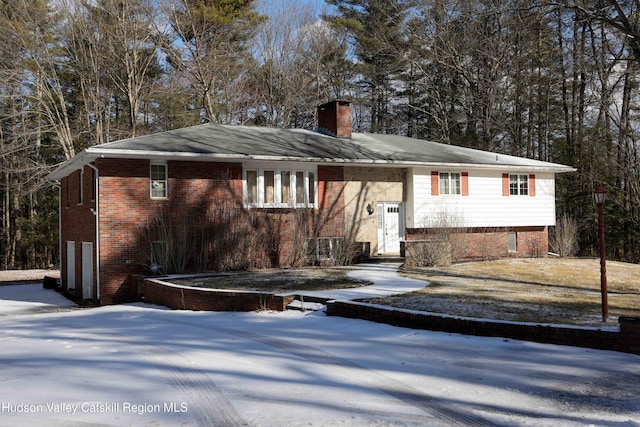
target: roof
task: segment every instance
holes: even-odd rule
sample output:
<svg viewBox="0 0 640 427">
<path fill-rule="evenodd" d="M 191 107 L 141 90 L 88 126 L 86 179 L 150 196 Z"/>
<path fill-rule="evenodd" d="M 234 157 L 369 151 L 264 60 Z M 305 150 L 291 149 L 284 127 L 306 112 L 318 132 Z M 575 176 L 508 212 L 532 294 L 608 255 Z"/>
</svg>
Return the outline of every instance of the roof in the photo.
<svg viewBox="0 0 640 427">
<path fill-rule="evenodd" d="M 60 166 L 47 177 L 52 180 L 58 180 L 99 157 L 112 158 L 134 158 L 215 161 L 238 161 L 257 160 L 372 165 L 419 166 L 436 166 L 517 169 L 531 171 L 569 172 L 576 169 L 569 166 L 438 143 L 431 141 L 393 135 L 353 133 L 351 139 L 339 138 L 308 130 L 226 125 L 205 124 L 106 143 L 88 148 Z"/>
</svg>

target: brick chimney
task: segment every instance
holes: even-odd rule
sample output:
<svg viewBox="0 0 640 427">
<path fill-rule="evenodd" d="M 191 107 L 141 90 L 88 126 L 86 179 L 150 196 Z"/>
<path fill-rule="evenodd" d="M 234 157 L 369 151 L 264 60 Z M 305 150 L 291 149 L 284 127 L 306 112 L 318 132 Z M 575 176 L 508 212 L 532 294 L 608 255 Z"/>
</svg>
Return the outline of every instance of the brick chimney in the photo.
<svg viewBox="0 0 640 427">
<path fill-rule="evenodd" d="M 318 131 L 340 138 L 351 138 L 352 132 L 352 113 L 350 101 L 340 101 L 334 100 L 317 107 L 318 117 Z"/>
</svg>

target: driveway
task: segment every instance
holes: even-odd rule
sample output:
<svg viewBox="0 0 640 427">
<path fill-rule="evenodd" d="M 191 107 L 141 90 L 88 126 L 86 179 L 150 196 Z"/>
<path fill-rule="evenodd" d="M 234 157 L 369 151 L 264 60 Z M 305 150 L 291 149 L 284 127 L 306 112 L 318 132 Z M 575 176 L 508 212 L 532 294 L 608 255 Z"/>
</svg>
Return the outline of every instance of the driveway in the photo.
<svg viewBox="0 0 640 427">
<path fill-rule="evenodd" d="M 548 426 L 640 426 L 640 403 L 636 395 L 640 380 L 640 357 L 635 355 L 500 339 L 412 330 L 358 320 L 326 316 L 323 312 L 285 312 L 219 313 L 173 310 L 142 304 L 134 304 L 45 313 L 14 312 L 0 317 L 0 426 L 40 425 L 55 426 L 328 426 L 467 426 L 471 425 Z M 0 313 L 19 300 L 50 301 L 55 291 L 28 289 L 30 297 L 20 296 L 23 287 L 0 287 Z M 385 289 L 392 291 L 394 286 L 391 272 Z"/>
</svg>

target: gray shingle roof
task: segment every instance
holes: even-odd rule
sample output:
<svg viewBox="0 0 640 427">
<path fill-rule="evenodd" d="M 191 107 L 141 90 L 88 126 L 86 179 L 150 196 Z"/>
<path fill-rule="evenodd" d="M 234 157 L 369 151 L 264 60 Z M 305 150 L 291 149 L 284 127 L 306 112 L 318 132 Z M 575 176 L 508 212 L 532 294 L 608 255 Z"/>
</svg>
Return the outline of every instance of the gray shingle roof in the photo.
<svg viewBox="0 0 640 427">
<path fill-rule="evenodd" d="M 351 139 L 336 138 L 310 130 L 205 124 L 112 142 L 88 148 L 84 152 L 62 165 L 50 175 L 50 179 L 60 179 L 71 171 L 79 168 L 83 161 L 91 161 L 97 157 L 168 158 L 239 161 L 250 159 L 280 161 L 295 161 L 327 163 L 381 164 L 412 166 L 452 165 L 531 170 L 546 170 L 554 172 L 567 172 L 575 169 L 568 166 L 477 150 L 401 136 L 353 133 Z"/>
</svg>

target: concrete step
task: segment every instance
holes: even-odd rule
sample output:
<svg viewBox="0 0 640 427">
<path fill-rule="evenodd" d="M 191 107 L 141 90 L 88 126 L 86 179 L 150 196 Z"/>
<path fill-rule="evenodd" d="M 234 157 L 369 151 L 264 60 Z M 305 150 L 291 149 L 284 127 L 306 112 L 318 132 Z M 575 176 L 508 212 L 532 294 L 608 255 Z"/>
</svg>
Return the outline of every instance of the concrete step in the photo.
<svg viewBox="0 0 640 427">
<path fill-rule="evenodd" d="M 324 309 L 325 305 L 321 303 L 315 302 L 304 302 L 299 300 L 295 300 L 287 306 L 288 310 L 311 311 L 319 311 Z"/>
<path fill-rule="evenodd" d="M 404 263 L 405 258 L 400 256 L 369 256 L 371 257 L 364 258 L 359 261 L 360 264 L 369 264 L 390 263 Z"/>
<path fill-rule="evenodd" d="M 287 309 L 295 310 L 308 311 L 316 311 L 323 310 L 328 299 L 324 298 L 320 298 L 309 296 L 299 295 L 295 295 L 295 300 L 287 306 Z"/>
</svg>

